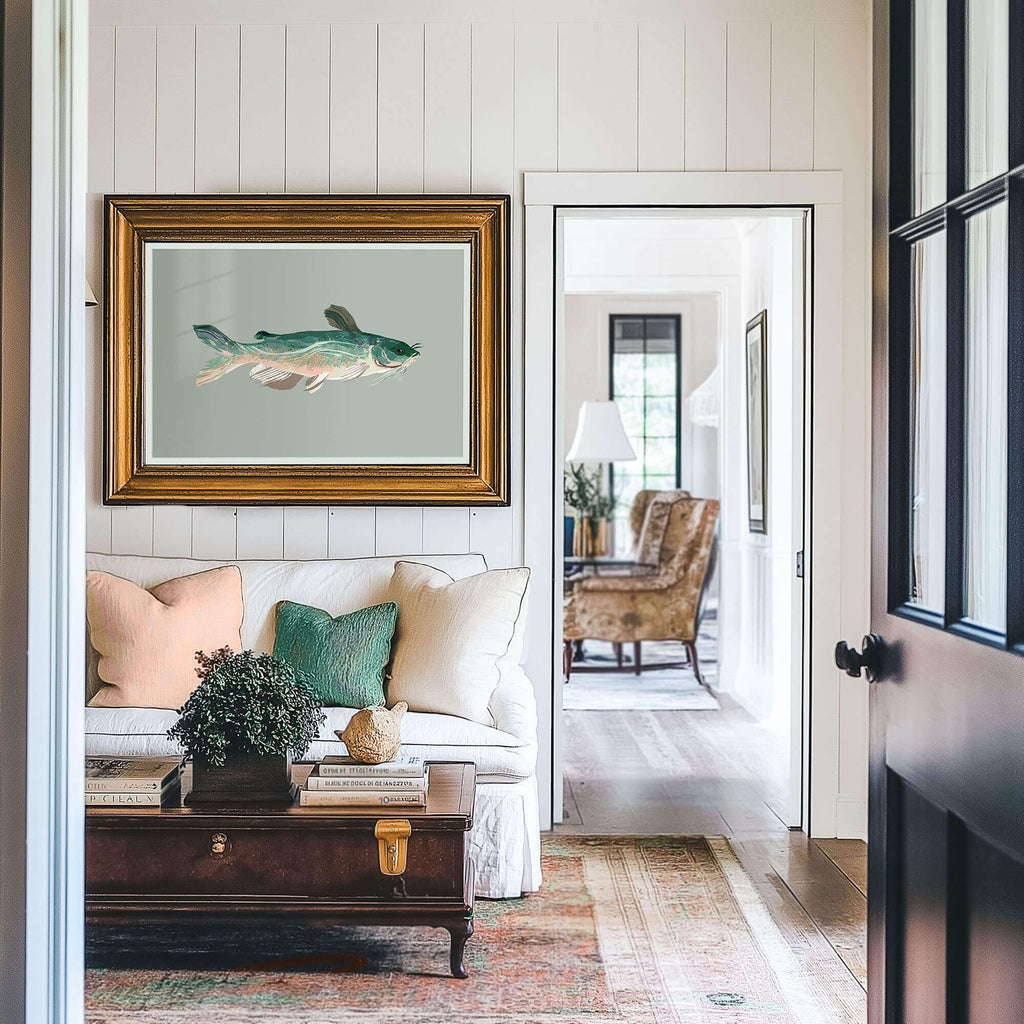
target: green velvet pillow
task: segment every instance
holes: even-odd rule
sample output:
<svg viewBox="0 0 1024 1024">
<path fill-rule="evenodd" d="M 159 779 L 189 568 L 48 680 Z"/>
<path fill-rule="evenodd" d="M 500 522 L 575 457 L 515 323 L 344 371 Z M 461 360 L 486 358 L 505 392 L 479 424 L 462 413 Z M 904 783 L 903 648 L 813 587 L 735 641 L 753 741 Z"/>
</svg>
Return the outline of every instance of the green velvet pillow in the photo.
<svg viewBox="0 0 1024 1024">
<path fill-rule="evenodd" d="M 277 605 L 276 633 L 273 655 L 305 674 L 322 706 L 360 708 L 384 703 L 384 672 L 390 658 L 392 640 L 398 616 L 398 604 L 389 602 L 361 609 L 335 618 L 324 610 L 284 600 Z"/>
</svg>

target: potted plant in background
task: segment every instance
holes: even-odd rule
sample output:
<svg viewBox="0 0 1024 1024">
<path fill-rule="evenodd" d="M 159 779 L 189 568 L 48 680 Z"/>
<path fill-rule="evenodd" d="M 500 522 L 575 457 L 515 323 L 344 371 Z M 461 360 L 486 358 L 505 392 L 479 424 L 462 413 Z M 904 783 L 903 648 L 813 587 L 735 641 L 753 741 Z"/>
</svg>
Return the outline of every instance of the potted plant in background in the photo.
<svg viewBox="0 0 1024 1024">
<path fill-rule="evenodd" d="M 179 741 L 193 763 L 193 784 L 185 804 L 290 806 L 297 791 L 291 780 L 291 759 L 305 753 L 326 718 L 306 680 L 292 666 L 269 655 L 245 651 L 237 654 L 225 647 L 208 655 L 197 651 L 199 685 L 179 712 L 179 720 L 168 732 L 168 737 Z"/>
<path fill-rule="evenodd" d="M 573 533 L 573 555 L 584 558 L 605 556 L 609 551 L 608 522 L 616 509 L 616 500 L 614 496 L 604 491 L 602 471 L 600 467 L 589 473 L 583 464 L 569 464 L 565 477 L 564 491 L 566 503 L 573 509 L 576 518 Z"/>
</svg>

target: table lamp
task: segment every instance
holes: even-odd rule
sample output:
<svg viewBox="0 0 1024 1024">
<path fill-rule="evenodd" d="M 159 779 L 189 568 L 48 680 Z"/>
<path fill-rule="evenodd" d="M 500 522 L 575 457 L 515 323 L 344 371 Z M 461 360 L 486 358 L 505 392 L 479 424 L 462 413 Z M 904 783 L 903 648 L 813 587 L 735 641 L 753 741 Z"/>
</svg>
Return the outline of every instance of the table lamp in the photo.
<svg viewBox="0 0 1024 1024">
<path fill-rule="evenodd" d="M 568 462 L 594 462 L 603 463 L 635 460 L 637 456 L 626 434 L 617 404 L 613 401 L 584 401 L 580 409 L 575 436 L 566 457 Z"/>
<path fill-rule="evenodd" d="M 626 434 L 617 404 L 613 401 L 584 401 L 580 409 L 575 436 L 566 457 L 566 462 L 585 463 L 603 463 L 634 461 L 637 456 Z M 578 555 L 604 554 L 607 548 L 607 522 L 602 518 L 598 523 L 588 522 L 586 530 L 577 531 L 575 522 L 567 517 L 565 529 L 565 548 Z"/>
</svg>

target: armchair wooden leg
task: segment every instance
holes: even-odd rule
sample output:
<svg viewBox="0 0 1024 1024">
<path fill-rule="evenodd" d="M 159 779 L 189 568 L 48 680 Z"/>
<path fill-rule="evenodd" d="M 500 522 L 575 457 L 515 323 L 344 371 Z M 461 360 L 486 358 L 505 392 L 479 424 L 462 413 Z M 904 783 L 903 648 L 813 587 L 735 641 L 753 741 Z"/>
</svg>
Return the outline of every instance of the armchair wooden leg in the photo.
<svg viewBox="0 0 1024 1024">
<path fill-rule="evenodd" d="M 563 640 L 563 674 L 566 682 L 568 682 L 571 675 L 574 651 L 574 645 L 572 640 Z"/>
<path fill-rule="evenodd" d="M 638 676 L 640 675 L 642 670 L 641 657 L 641 641 L 635 641 L 633 645 L 634 651 L 634 674 Z"/>
<path fill-rule="evenodd" d="M 702 687 L 707 685 L 704 680 L 701 673 L 695 643 L 694 641 L 685 641 L 684 644 L 687 650 L 696 680 Z"/>
<path fill-rule="evenodd" d="M 616 656 L 617 666 L 620 670 L 623 666 L 624 657 L 623 652 L 623 645 L 620 641 L 613 644 L 614 651 Z"/>
</svg>

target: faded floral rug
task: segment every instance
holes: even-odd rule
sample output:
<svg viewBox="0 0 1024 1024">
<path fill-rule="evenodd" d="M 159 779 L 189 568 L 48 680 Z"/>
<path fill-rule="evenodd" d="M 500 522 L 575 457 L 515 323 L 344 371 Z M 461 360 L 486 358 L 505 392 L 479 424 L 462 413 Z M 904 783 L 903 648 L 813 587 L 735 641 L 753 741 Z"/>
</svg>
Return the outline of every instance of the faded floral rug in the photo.
<svg viewBox="0 0 1024 1024">
<path fill-rule="evenodd" d="M 863 1019 L 863 993 L 839 960 L 807 948 L 798 957 L 779 931 L 726 840 L 691 837 L 546 837 L 544 841 L 544 885 L 541 892 L 519 900 L 477 902 L 476 930 L 466 950 L 467 981 L 448 976 L 448 933 L 429 929 L 355 929 L 285 923 L 213 929 L 208 925 L 91 926 L 89 931 L 86 1015 L 87 1024 L 264 1024 L 352 1024 L 439 1024 L 459 1019 L 485 1024 L 634 1024 L 711 1024 L 856 1024 Z"/>
</svg>

